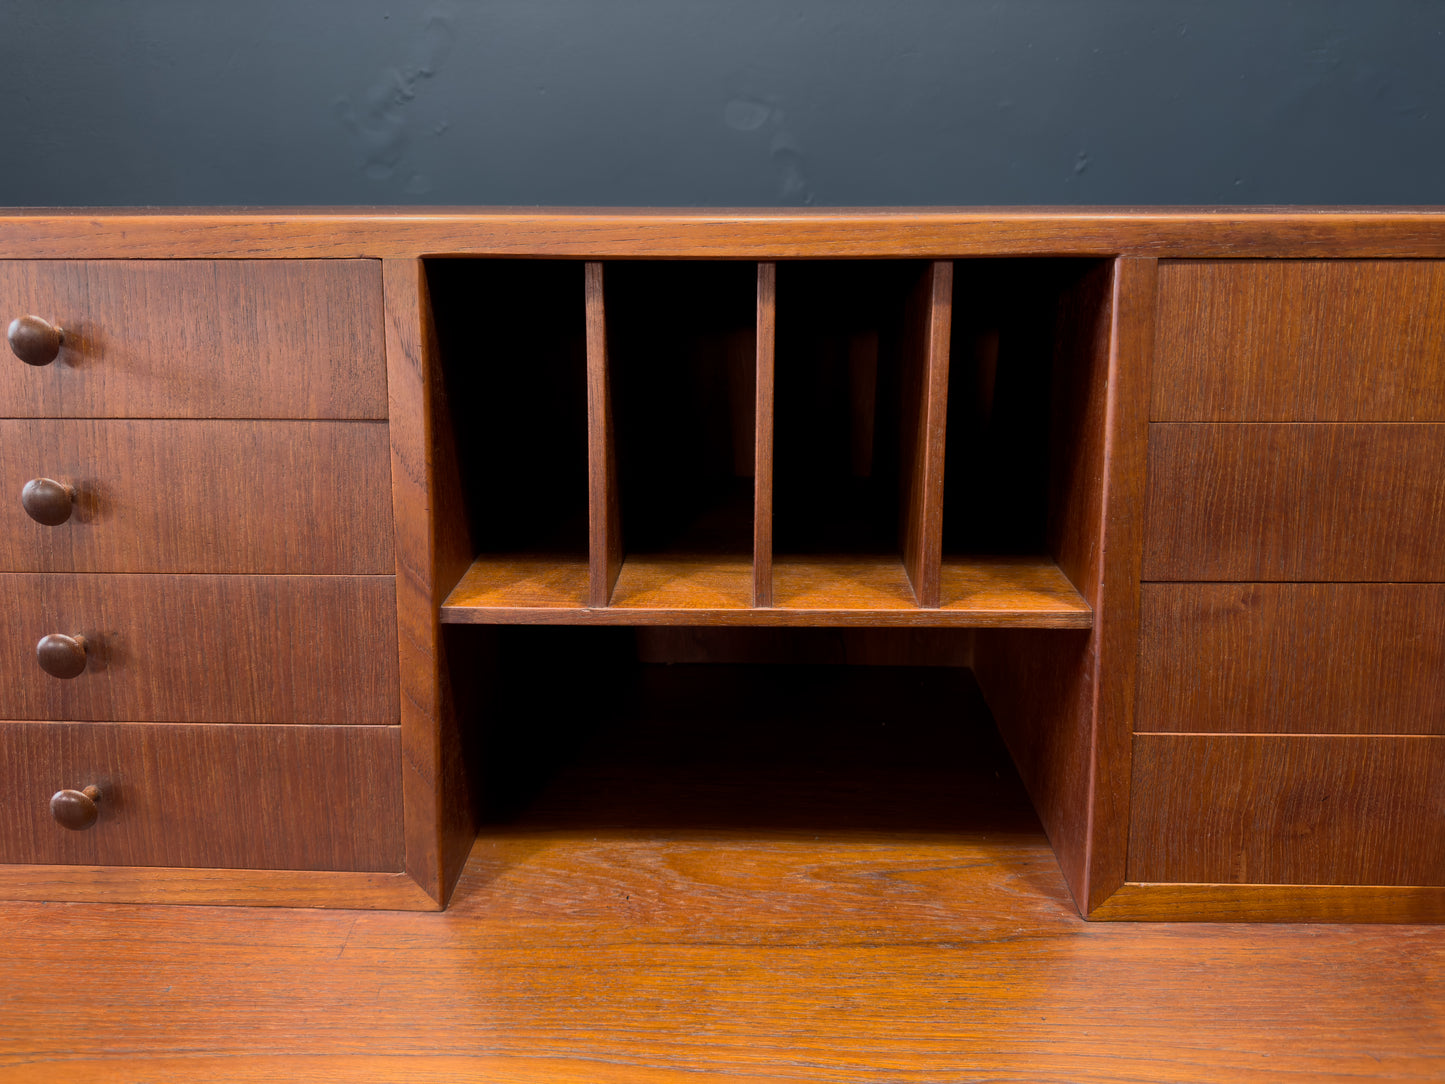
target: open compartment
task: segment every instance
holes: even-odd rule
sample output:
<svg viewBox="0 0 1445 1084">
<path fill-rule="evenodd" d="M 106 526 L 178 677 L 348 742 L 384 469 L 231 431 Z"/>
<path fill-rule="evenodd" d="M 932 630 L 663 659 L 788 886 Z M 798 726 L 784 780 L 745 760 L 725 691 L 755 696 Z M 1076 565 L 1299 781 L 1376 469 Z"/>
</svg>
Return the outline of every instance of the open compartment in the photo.
<svg viewBox="0 0 1445 1084">
<path fill-rule="evenodd" d="M 912 610 L 928 602 L 937 556 L 928 554 L 930 534 L 936 539 L 937 488 L 941 481 L 942 418 L 950 263 L 909 261 L 803 261 L 778 264 L 773 442 L 773 602 L 778 609 L 826 612 Z"/>
<path fill-rule="evenodd" d="M 451 600 L 454 604 L 488 608 L 566 608 L 586 605 L 588 562 L 588 472 L 585 333 L 582 264 L 570 261 L 438 259 L 425 262 L 441 377 L 451 409 L 460 486 L 467 526 L 476 558 Z"/>
<path fill-rule="evenodd" d="M 969 630 L 758 628 L 737 629 L 525 627 L 451 630 L 447 649 L 455 669 L 489 674 L 486 696 L 468 724 L 477 731 L 483 845 L 507 854 L 508 842 L 556 832 L 558 838 L 627 840 L 638 856 L 670 854 L 693 838 L 715 854 L 721 847 L 746 866 L 765 860 L 771 848 L 789 839 L 825 850 L 854 843 L 973 847 L 984 862 L 1021 836 L 1038 837 L 1037 822 L 967 665 Z M 557 673 L 577 675 L 559 685 Z"/>
<path fill-rule="evenodd" d="M 753 577 L 757 371 L 758 265 L 751 262 L 677 262 L 588 264 L 589 373 L 591 404 L 593 586 L 591 604 L 618 610 L 672 611 L 746 609 L 754 604 Z"/>
<path fill-rule="evenodd" d="M 956 261 L 949 373 L 939 606 L 947 611 L 997 603 L 1041 625 L 1088 627 L 1090 608 L 1059 564 L 1071 564 L 1070 539 L 1063 537 L 1091 491 L 1080 444 L 1081 416 L 1090 410 L 1089 351 L 1107 347 L 1109 264 L 1094 260 L 1002 259 Z"/>
</svg>

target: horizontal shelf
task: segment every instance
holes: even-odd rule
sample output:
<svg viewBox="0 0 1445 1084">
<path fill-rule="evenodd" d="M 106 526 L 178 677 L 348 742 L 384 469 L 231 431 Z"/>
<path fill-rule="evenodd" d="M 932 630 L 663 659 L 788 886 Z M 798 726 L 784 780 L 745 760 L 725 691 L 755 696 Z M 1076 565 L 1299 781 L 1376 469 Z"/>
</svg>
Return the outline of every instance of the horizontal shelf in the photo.
<svg viewBox="0 0 1445 1084">
<path fill-rule="evenodd" d="M 749 606 L 752 567 L 749 559 L 711 556 L 628 556 L 622 565 L 610 607 L 587 607 L 588 563 L 583 557 L 485 556 L 476 560 L 440 609 L 441 622 L 453 624 L 745 625 L 796 626 L 905 626 L 1091 628 L 1092 608 L 1048 557 L 984 556 L 946 557 L 943 564 L 940 608 L 918 607 L 901 561 L 897 556 L 852 556 L 778 557 L 773 564 L 774 607 L 760 608 Z"/>
</svg>

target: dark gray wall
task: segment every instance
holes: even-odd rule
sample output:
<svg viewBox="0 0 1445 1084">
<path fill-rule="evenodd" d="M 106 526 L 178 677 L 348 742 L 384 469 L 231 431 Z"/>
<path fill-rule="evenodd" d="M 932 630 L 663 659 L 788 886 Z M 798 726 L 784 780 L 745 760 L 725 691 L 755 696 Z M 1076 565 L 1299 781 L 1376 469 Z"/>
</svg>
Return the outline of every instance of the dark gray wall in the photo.
<svg viewBox="0 0 1445 1084">
<path fill-rule="evenodd" d="M 242 204 L 387 203 L 692 205 L 1074 203 L 1445 203 L 1445 3 L 1437 0 L 466 0 L 0 0 L 0 204 Z"/>
</svg>

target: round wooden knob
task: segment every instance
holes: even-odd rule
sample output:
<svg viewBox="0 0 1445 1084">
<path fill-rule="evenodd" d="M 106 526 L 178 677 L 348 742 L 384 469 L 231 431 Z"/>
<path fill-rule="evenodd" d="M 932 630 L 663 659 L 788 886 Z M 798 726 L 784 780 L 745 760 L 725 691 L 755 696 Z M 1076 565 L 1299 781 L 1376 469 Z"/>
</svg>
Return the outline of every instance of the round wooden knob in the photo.
<svg viewBox="0 0 1445 1084">
<path fill-rule="evenodd" d="M 64 340 L 63 330 L 34 315 L 25 315 L 12 320 L 8 330 L 8 339 L 11 350 L 22 361 L 33 366 L 44 366 L 54 361 L 58 355 Z"/>
<path fill-rule="evenodd" d="M 37 643 L 36 654 L 39 665 L 47 673 L 57 678 L 66 679 L 75 678 L 85 671 L 87 661 L 84 637 L 50 633 Z"/>
<path fill-rule="evenodd" d="M 69 830 L 80 831 L 91 828 L 96 822 L 99 815 L 98 802 L 101 796 L 100 788 L 92 785 L 81 790 L 63 789 L 53 795 L 50 802 L 51 813 L 58 824 Z"/>
<path fill-rule="evenodd" d="M 67 521 L 72 513 L 74 494 L 72 486 L 47 478 L 37 478 L 27 482 L 22 491 L 21 502 L 26 513 L 36 522 L 48 526 L 57 526 Z"/>
</svg>

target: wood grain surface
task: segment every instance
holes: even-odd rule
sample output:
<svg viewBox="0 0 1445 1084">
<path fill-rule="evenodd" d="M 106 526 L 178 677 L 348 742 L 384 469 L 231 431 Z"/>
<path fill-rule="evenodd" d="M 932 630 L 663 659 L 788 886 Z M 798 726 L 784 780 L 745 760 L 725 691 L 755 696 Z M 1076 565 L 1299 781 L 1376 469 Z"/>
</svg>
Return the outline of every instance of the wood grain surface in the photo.
<svg viewBox="0 0 1445 1084">
<path fill-rule="evenodd" d="M 349 574 L 392 574 L 393 569 L 388 433 L 385 423 L 252 421 L 0 420 L 0 571 Z M 37 477 L 48 477 L 74 487 L 76 499 L 70 520 L 56 527 L 39 525 L 26 514 L 18 498 L 25 483 Z"/>
<path fill-rule="evenodd" d="M 1156 423 L 1150 426 L 1147 522 L 1143 576 L 1146 580 L 1256 581 L 1293 580 L 1445 581 L 1445 550 L 1437 542 L 1445 531 L 1445 491 L 1438 482 L 1445 471 L 1445 424 L 1232 424 Z"/>
<path fill-rule="evenodd" d="M 1093 610 L 1093 635 L 1015 631 L 979 633 L 974 668 L 1083 912 L 1090 913 L 1124 882 L 1129 819 L 1128 779 L 1138 646 L 1138 589 L 1147 422 L 1147 373 L 1153 354 L 1156 266 L 1151 260 L 1125 259 L 1087 269 L 1060 296 L 1054 364 L 1051 483 L 1048 504 L 1048 549 Z"/>
<path fill-rule="evenodd" d="M 1411 737 L 1141 734 L 1135 737 L 1128 873 L 1131 881 L 1365 885 L 1445 885 L 1445 736 Z"/>
<path fill-rule="evenodd" d="M 44 368 L 31 368 L 6 355 L 0 367 L 0 402 L 11 417 L 121 417 L 384 418 L 386 411 L 385 372 L 382 357 L 379 265 L 374 261 L 118 260 L 46 262 L 30 251 L 25 260 L 0 261 L 0 312 L 5 322 L 28 312 L 60 325 L 66 336 L 59 359 Z"/>
<path fill-rule="evenodd" d="M 0 901 L 62 901 L 78 903 L 316 908 L 350 908 L 436 911 L 439 905 L 405 873 L 342 871 L 237 869 L 191 867 L 131 867 L 29 864 L 0 866 Z"/>
<path fill-rule="evenodd" d="M 752 562 L 749 556 L 693 556 L 685 554 L 625 556 L 612 593 L 610 606 L 621 610 L 644 611 L 705 611 L 750 609 L 753 596 Z"/>
<path fill-rule="evenodd" d="M 590 262 L 585 268 L 585 292 L 587 351 L 588 435 L 590 605 L 597 608 L 608 605 L 622 565 L 623 541 L 617 471 L 617 441 L 613 414 L 603 269 L 601 262 Z"/>
<path fill-rule="evenodd" d="M 366 210 L 335 208 L 60 209 L 9 209 L 0 214 L 0 257 L 77 258 L 418 257 L 422 255 L 543 255 L 595 259 L 622 257 L 794 258 L 1121 255 L 1160 257 L 1445 257 L 1441 208 L 1002 207 L 666 209 L 402 208 Z"/>
<path fill-rule="evenodd" d="M 383 265 L 387 388 L 391 423 L 392 494 L 396 529 L 396 646 L 399 671 L 402 772 L 407 872 L 436 902 L 444 904 L 476 833 L 475 798 L 469 776 L 469 737 L 461 722 L 456 699 L 469 691 L 470 669 L 464 665 L 453 674 L 438 623 L 438 605 L 464 575 L 473 556 L 456 432 L 443 379 L 426 266 L 419 260 L 386 260 Z M 391 661 L 378 656 L 376 667 L 387 668 Z"/>
<path fill-rule="evenodd" d="M 396 612 L 393 577 L 360 577 L 61 574 L 0 574 L 0 612 L 9 616 L 0 658 L 0 718 L 89 721 L 202 722 L 338 724 L 392 724 L 397 721 Z M 51 677 L 36 665 L 36 642 L 53 633 L 85 636 L 87 670 L 69 681 Z"/>
<path fill-rule="evenodd" d="M 940 605 L 940 565 L 942 557 L 944 470 L 954 269 L 951 261 L 935 261 L 924 267 L 908 299 L 901 364 L 902 392 L 900 407 L 900 545 L 904 564 L 918 604 L 927 608 Z"/>
<path fill-rule="evenodd" d="M 1108 921 L 1199 922 L 1387 923 L 1392 924 L 1445 923 L 1445 886 L 1150 883 L 1128 882 L 1091 914 L 1091 919 Z"/>
<path fill-rule="evenodd" d="M 485 828 L 445 914 L 31 904 L 0 906 L 6 1017 L 0 1032 L 0 1081 L 36 1081 L 497 1081 L 509 1084 L 654 1084 L 766 1082 L 956 1084 L 983 1079 L 1030 1084 L 1151 1084 L 1436 1081 L 1445 1062 L 1445 927 L 1086 923 L 1073 911 L 1063 879 L 1018 784 L 975 714 L 976 699 L 948 683 L 932 691 L 958 708 L 936 715 L 848 710 L 862 698 L 878 706 L 913 685 L 909 678 L 863 697 L 856 683 L 741 688 L 729 701 L 787 707 L 750 726 L 664 719 L 605 740 L 513 823 Z M 105 973 L 78 990 L 68 977 L 80 954 Z"/>
<path fill-rule="evenodd" d="M 778 556 L 773 563 L 774 605 L 768 608 L 751 607 L 751 565 L 745 557 L 637 555 L 626 558 L 609 607 L 583 607 L 586 568 L 579 560 L 532 556 L 479 558 L 441 607 L 441 621 L 456 624 L 703 624 L 781 626 L 908 626 L 1088 628 L 1092 622 L 1091 609 L 1051 560 L 1040 557 L 950 557 L 943 567 L 944 605 L 936 610 L 919 607 L 900 559 L 895 556 Z"/>
<path fill-rule="evenodd" d="M 754 481 L 752 569 L 752 607 L 767 607 L 773 605 L 773 446 L 775 383 L 777 280 L 776 263 L 765 262 L 758 265 L 753 469 Z"/>
<path fill-rule="evenodd" d="M 1142 591 L 1136 731 L 1351 734 L 1445 734 L 1445 584 L 1145 584 Z"/>
<path fill-rule="evenodd" d="M 1166 262 L 1160 268 L 1158 357 L 1153 371 L 1151 418 L 1172 421 L 1445 421 L 1445 263 L 1433 261 L 1268 261 Z"/>
<path fill-rule="evenodd" d="M 0 732 L 0 862 L 124 866 L 179 866 L 400 871 L 402 859 L 399 772 L 399 733 L 396 727 L 224 726 L 4 722 Z M 48 808 L 52 793 L 92 785 L 100 787 L 99 820 L 87 831 L 69 831 L 56 824 Z"/>
</svg>

